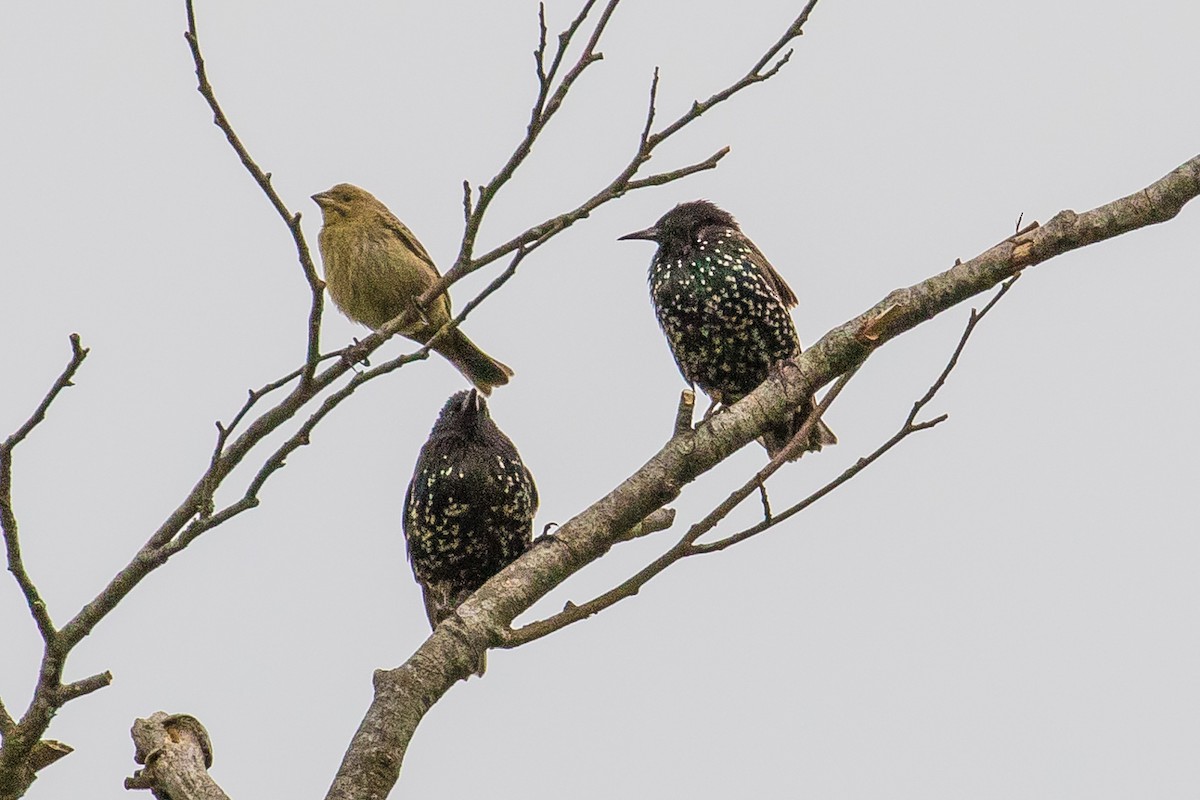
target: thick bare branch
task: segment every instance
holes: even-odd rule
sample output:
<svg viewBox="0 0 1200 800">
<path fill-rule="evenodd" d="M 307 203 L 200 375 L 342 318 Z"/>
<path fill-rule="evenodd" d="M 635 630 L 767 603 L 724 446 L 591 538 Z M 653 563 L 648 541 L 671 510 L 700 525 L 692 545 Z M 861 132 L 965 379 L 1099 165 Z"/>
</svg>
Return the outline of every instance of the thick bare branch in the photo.
<svg viewBox="0 0 1200 800">
<path fill-rule="evenodd" d="M 695 543 L 714 528 L 749 496 L 757 491 L 765 491 L 765 482 L 788 461 L 789 455 L 809 441 L 811 431 L 857 370 L 856 366 L 840 378 L 785 447 L 765 466 L 702 519 L 693 525 L 670 549 L 623 583 L 583 604 L 570 604 L 561 612 L 547 619 L 533 622 L 516 629 L 504 632 L 501 645 L 506 648 L 516 647 L 543 637 L 570 625 L 588 618 L 614 605 L 622 600 L 635 596 L 649 581 L 677 562 L 696 553 Z"/>
<path fill-rule="evenodd" d="M 859 474 L 911 434 L 930 429 L 947 420 L 949 415 L 944 414 L 918 423 L 916 418 L 942 387 L 957 364 L 959 358 L 978 323 L 1008 291 L 1019 276 L 1019 273 L 1002 284 L 1000 289 L 981 311 L 972 309 L 963 333 L 954 351 L 942 371 L 922 397 L 915 401 L 901 428 L 894 435 L 865 457 L 861 458 L 835 478 L 805 498 L 777 514 L 766 516 L 761 522 L 744 530 L 716 541 L 694 544 L 692 555 L 717 552 L 754 536 L 785 521 L 834 491 Z"/>
<path fill-rule="evenodd" d="M 10 765 L 6 763 L 0 764 L 0 800 L 15 800 L 23 796 L 40 771 L 73 752 L 73 748 L 59 741 L 46 739 L 35 741 L 26 748 L 20 760 Z M 20 738 L 20 732 L 15 730 L 5 736 L 5 751 L 12 752 L 7 742 L 13 738 Z"/>
</svg>

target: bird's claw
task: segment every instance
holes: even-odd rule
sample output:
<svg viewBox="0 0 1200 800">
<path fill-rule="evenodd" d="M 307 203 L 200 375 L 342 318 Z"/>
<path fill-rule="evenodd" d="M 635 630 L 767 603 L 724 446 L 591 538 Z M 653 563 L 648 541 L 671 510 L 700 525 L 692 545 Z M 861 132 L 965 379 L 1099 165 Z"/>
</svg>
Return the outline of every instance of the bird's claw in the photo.
<svg viewBox="0 0 1200 800">
<path fill-rule="evenodd" d="M 342 350 L 341 357 L 348 365 L 353 366 L 360 363 L 365 367 L 370 367 L 369 357 L 369 353 L 365 345 L 355 338 L 353 344 L 349 345 Z"/>
</svg>

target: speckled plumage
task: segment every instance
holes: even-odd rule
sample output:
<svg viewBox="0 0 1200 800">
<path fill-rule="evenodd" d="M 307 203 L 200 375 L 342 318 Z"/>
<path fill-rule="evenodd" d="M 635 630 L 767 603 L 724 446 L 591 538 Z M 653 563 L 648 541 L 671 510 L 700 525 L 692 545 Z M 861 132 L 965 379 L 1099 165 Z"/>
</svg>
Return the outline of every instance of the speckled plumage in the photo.
<svg viewBox="0 0 1200 800">
<path fill-rule="evenodd" d="M 482 584 L 526 551 L 532 541 L 532 521 L 538 506 L 537 489 L 514 444 L 491 420 L 485 399 L 475 390 L 458 392 L 447 400 L 420 454 L 404 500 L 403 527 L 414 575 L 422 588 L 430 625 L 435 627 Z"/>
<path fill-rule="evenodd" d="M 655 312 L 683 377 L 725 407 L 741 399 L 764 381 L 775 363 L 798 356 L 802 349 L 788 309 L 798 302 L 791 289 L 729 214 L 706 200 L 677 205 L 650 228 L 620 238 L 652 240 L 660 245 L 649 269 L 649 288 Z M 814 407 L 811 398 L 787 425 L 764 432 L 762 441 L 772 456 L 784 447 Z M 835 435 L 819 421 L 807 447 L 810 452 L 837 441 Z"/>
</svg>

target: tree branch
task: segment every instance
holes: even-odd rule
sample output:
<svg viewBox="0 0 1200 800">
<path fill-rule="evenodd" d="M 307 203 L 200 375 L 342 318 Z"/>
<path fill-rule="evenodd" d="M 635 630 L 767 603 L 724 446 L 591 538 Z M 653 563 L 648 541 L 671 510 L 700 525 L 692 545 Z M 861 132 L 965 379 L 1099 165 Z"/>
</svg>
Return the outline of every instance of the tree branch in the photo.
<svg viewBox="0 0 1200 800">
<path fill-rule="evenodd" d="M 73 385 L 72 380 L 90 350 L 82 347 L 79 334 L 71 334 L 70 339 L 72 354 L 67 365 L 43 398 L 31 416 L 0 445 L 0 526 L 5 542 L 8 571 L 12 574 L 18 585 L 44 642 L 48 645 L 57 633 L 45 604 L 40 595 L 24 564 L 21 552 L 17 521 L 12 502 L 12 452 L 45 418 L 50 406 L 64 388 Z"/>
<path fill-rule="evenodd" d="M 59 686 L 53 694 L 53 699 L 56 705 L 60 707 L 70 701 L 94 692 L 111 684 L 113 679 L 111 671 L 105 671 L 66 685 Z"/>
<path fill-rule="evenodd" d="M 534 59 L 539 91 L 526 133 L 507 163 L 487 185 L 480 188 L 478 201 L 472 206 L 469 195 L 464 198 L 465 228 L 459 255 L 440 280 L 419 298 L 417 306 L 424 307 L 462 277 L 535 242 L 542 242 L 590 215 L 597 208 L 632 191 L 675 181 L 696 173 L 714 168 L 729 151 L 728 147 L 722 148 L 706 159 L 675 169 L 636 179 L 636 175 L 658 146 L 712 108 L 752 85 L 773 77 L 786 64 L 790 53 L 766 68 L 786 44 L 802 34 L 802 28 L 818 0 L 811 0 L 775 43 L 769 47 L 747 74 L 702 102 L 695 101 L 690 109 L 657 133 L 652 133 L 658 84 L 657 68 L 651 82 L 649 107 L 634 155 L 609 183 L 575 208 L 537 224 L 477 257 L 473 255 L 478 231 L 490 202 L 529 154 L 553 113 L 560 108 L 572 86 L 587 66 L 603 57 L 594 50 L 619 0 L 610 0 L 601 15 L 579 59 L 547 100 L 547 94 L 567 46 L 586 18 L 595 0 L 588 0 L 580 13 L 559 37 L 559 47 L 550 70 L 543 71 L 545 51 L 544 12 L 539 14 L 540 36 Z"/>
<path fill-rule="evenodd" d="M 915 402 L 900 429 L 873 452 L 857 461 L 837 477 L 807 497 L 778 514 L 767 516 L 763 521 L 740 532 L 713 542 L 695 544 L 692 554 L 703 554 L 717 552 L 754 536 L 784 521 L 807 508 L 856 476 L 911 434 L 933 428 L 948 419 L 948 415 L 944 414 L 918 423 L 915 418 L 943 386 L 950 373 L 954 369 L 963 350 L 978 323 L 1008 291 L 1019 277 L 1019 273 L 1001 285 L 1000 289 L 981 311 L 972 309 L 965 329 L 952 355 L 938 377 L 923 396 Z"/>
<path fill-rule="evenodd" d="M 894 291 L 873 307 L 827 333 L 782 372 L 781 381 L 767 381 L 747 397 L 698 426 L 694 432 L 675 437 L 622 484 L 558 529 L 546 544 L 534 548 L 490 580 L 432 633 L 402 667 L 376 673 L 376 695 L 351 743 L 327 796 L 331 800 L 355 797 L 384 797 L 395 783 L 408 744 L 423 714 L 457 681 L 466 678 L 486 648 L 500 644 L 513 619 L 571 575 L 607 551 L 622 533 L 675 498 L 683 486 L 752 440 L 768 425 L 778 424 L 819 387 L 856 366 L 883 343 L 1029 267 L 1069 251 L 1174 217 L 1188 201 L 1200 194 L 1200 159 L 1199 155 L 1141 191 L 1085 213 L 1060 212 L 1048 224 L 1008 238 L 976 257 L 905 289 Z"/>
<path fill-rule="evenodd" d="M 697 552 L 695 545 L 698 539 L 713 529 L 744 500 L 756 491 L 765 491 L 765 481 L 787 462 L 790 455 L 809 441 L 811 431 L 859 368 L 855 367 L 843 375 L 817 406 L 786 446 L 765 466 L 702 519 L 696 523 L 667 551 L 633 576 L 614 588 L 581 605 L 570 603 L 557 615 L 503 632 L 501 643 L 503 648 L 513 648 L 543 637 L 570 625 L 588 618 L 622 600 L 637 595 L 642 587 L 673 564 Z"/>
<path fill-rule="evenodd" d="M 765 81 L 772 77 L 782 69 L 790 59 L 792 51 L 788 51 L 774 65 L 766 67 L 780 52 L 786 45 L 803 34 L 803 27 L 819 0 L 809 0 L 798 16 L 785 31 L 781 37 L 773 44 L 744 76 L 734 83 L 703 101 L 694 101 L 689 111 L 658 133 L 648 138 L 647 145 L 652 148 L 706 112 L 751 85 Z"/>
<path fill-rule="evenodd" d="M 468 212 L 459 254 L 448 274 L 457 272 L 460 267 L 471 263 L 475 241 L 485 213 L 498 192 L 510 179 L 531 152 L 535 141 L 557 111 L 573 85 L 587 67 L 603 58 L 594 50 L 620 0 L 609 0 L 579 59 L 555 89 L 553 85 L 571 41 L 590 13 L 596 0 L 587 0 L 578 15 L 559 36 L 556 53 L 548 70 L 543 70 L 546 39 L 544 5 L 539 5 L 539 45 L 535 55 L 538 90 L 525 136 L 492 180 L 479 188 L 479 196 L 473 210 Z M 429 301 L 440 294 L 440 290 L 429 294 Z"/>
<path fill-rule="evenodd" d="M 307 384 L 311 381 L 321 357 L 319 352 L 324 283 L 317 274 L 301 225 L 301 213 L 291 213 L 272 185 L 271 174 L 263 171 L 252 158 L 229 122 L 217 99 L 208 78 L 204 60 L 200 48 L 193 4 L 193 0 L 185 0 L 188 29 L 184 35 L 192 54 L 198 84 L 197 88 L 213 112 L 213 122 L 222 131 L 241 162 L 288 227 L 296 247 L 301 268 L 310 289 L 311 297 L 305 365 L 301 374 L 302 383 Z"/>
<path fill-rule="evenodd" d="M 196 718 L 186 715 L 157 712 L 146 719 L 136 719 L 130 732 L 135 744 L 135 763 L 146 765 L 124 781 L 125 789 L 150 789 L 157 798 L 169 798 L 173 800 L 230 800 L 207 772 L 212 763 L 212 751 L 210 739 L 203 725 Z"/>
</svg>

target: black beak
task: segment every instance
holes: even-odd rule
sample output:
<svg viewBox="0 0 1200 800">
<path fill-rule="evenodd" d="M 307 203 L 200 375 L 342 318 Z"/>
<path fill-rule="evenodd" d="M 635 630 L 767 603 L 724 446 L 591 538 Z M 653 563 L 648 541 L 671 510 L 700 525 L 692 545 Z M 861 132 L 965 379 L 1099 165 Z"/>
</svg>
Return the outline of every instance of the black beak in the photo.
<svg viewBox="0 0 1200 800">
<path fill-rule="evenodd" d="M 328 194 L 325 192 L 320 192 L 311 196 L 311 199 L 319 205 L 322 205 L 322 201 L 326 200 L 328 198 Z"/>
<path fill-rule="evenodd" d="M 618 240 L 641 240 L 658 241 L 659 232 L 656 226 L 631 233 L 618 237 Z"/>
</svg>

